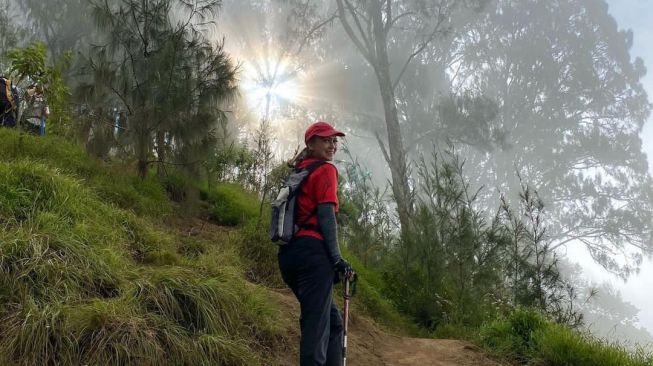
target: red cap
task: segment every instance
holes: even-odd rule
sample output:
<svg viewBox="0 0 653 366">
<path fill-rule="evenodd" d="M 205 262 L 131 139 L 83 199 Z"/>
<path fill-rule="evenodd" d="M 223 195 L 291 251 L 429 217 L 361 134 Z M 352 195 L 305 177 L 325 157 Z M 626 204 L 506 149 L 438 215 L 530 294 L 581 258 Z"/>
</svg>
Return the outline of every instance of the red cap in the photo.
<svg viewBox="0 0 653 366">
<path fill-rule="evenodd" d="M 345 136 L 344 133 L 334 129 L 329 123 L 323 121 L 319 121 L 314 123 L 308 127 L 305 133 L 305 143 L 307 143 L 312 137 L 317 136 L 323 137 L 338 136 Z"/>
</svg>

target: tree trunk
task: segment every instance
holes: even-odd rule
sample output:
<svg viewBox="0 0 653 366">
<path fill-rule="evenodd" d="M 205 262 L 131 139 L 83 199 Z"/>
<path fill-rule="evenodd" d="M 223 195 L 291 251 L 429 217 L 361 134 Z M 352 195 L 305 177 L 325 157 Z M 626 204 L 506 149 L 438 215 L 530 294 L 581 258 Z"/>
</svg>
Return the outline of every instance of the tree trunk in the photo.
<svg viewBox="0 0 653 366">
<path fill-rule="evenodd" d="M 399 122 L 393 85 L 391 77 L 387 49 L 387 39 L 381 12 L 381 7 L 379 1 L 371 1 L 376 53 L 374 68 L 382 99 L 388 139 L 389 156 L 386 156 L 392 174 L 392 189 L 395 199 L 403 237 L 409 227 L 411 207 L 411 198 L 406 165 L 406 154 L 403 144 L 403 140 Z"/>
<path fill-rule="evenodd" d="M 165 162 L 167 157 L 166 154 L 166 145 L 164 132 L 160 130 L 156 132 L 156 147 L 157 159 L 159 162 L 157 166 L 157 176 L 162 177 L 166 175 L 165 166 Z"/>
</svg>

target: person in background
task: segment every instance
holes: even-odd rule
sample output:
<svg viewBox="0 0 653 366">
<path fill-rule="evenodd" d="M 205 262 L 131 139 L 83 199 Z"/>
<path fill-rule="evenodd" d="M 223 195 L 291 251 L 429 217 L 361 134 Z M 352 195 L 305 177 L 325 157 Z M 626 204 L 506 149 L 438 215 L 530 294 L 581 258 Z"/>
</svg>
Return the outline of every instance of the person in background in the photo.
<svg viewBox="0 0 653 366">
<path fill-rule="evenodd" d="M 288 164 L 297 169 L 303 169 L 320 160 L 326 162 L 315 169 L 302 185 L 297 197 L 295 225 L 300 227 L 289 243 L 280 247 L 278 255 L 279 266 L 283 280 L 291 289 L 299 301 L 301 310 L 300 321 L 301 334 L 300 347 L 300 366 L 327 365 L 342 365 L 343 327 L 342 315 L 332 300 L 333 285 L 338 275 L 347 276 L 353 273 L 352 267 L 341 256 L 338 245 L 336 217 L 339 206 L 337 194 L 338 175 L 337 168 L 331 163 L 338 148 L 338 138 L 346 134 L 334 129 L 329 123 L 320 121 L 313 124 L 305 131 L 305 149 Z"/>
<path fill-rule="evenodd" d="M 38 131 L 39 136 L 44 136 L 46 129 L 46 121 L 50 113 L 49 107 L 46 102 L 44 97 L 42 88 L 34 84 L 28 87 L 25 94 L 25 100 L 26 104 L 24 112 L 21 114 L 25 117 L 23 119 L 27 122 L 25 127 L 28 131 L 36 133 Z"/>
<path fill-rule="evenodd" d="M 4 76 L 0 76 L 0 126 L 4 127 L 13 128 L 16 126 L 18 118 L 18 107 L 20 104 L 20 100 L 18 88 L 9 79 Z"/>
</svg>

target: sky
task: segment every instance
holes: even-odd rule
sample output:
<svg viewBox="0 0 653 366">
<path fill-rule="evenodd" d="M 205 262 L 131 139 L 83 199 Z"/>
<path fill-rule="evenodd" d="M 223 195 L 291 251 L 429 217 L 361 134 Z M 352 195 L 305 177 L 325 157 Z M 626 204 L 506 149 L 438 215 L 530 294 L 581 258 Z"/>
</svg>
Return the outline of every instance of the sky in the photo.
<svg viewBox="0 0 653 366">
<path fill-rule="evenodd" d="M 633 39 L 634 43 L 630 53 L 632 58 L 641 57 L 648 69 L 648 73 L 642 81 L 650 100 L 653 101 L 653 26 L 651 15 L 653 11 L 653 0 L 608 0 L 609 12 L 616 20 L 620 29 L 631 29 L 633 33 Z M 606 271 L 590 261 L 582 261 L 586 274 L 594 279 L 608 281 L 621 291 L 624 300 L 641 309 L 639 314 L 640 324 L 648 329 L 653 334 L 653 281 L 653 260 L 649 259 L 643 263 L 640 273 L 630 279 L 626 283 L 606 273 Z M 649 171 L 653 175 L 653 117 L 650 117 L 641 133 L 644 152 L 648 155 Z"/>
</svg>

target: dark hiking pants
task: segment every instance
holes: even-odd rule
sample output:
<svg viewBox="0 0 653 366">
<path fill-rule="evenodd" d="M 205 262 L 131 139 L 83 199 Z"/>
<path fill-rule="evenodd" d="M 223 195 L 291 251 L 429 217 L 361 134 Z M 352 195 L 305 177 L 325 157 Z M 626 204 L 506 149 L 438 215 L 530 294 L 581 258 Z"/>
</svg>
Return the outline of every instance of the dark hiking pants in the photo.
<svg viewBox="0 0 653 366">
<path fill-rule="evenodd" d="M 300 237 L 281 247 L 279 251 L 279 265 L 284 282 L 289 286 L 299 301 L 301 309 L 300 324 L 301 331 L 300 352 L 300 366 L 333 366 L 342 364 L 343 323 L 341 313 L 333 302 L 332 291 L 334 276 L 334 270 L 330 263 L 322 241 L 311 237 Z"/>
</svg>

